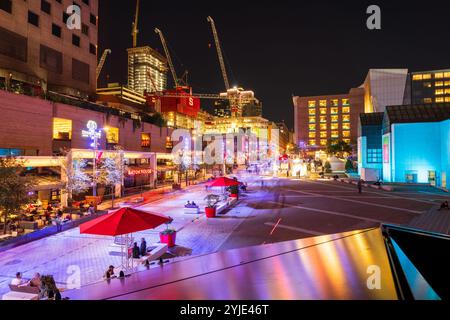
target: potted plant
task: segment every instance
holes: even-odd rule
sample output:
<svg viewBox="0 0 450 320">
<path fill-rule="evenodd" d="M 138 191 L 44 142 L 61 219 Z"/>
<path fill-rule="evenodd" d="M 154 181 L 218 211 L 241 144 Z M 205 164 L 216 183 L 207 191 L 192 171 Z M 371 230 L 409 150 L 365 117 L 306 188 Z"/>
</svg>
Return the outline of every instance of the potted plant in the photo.
<svg viewBox="0 0 450 320">
<path fill-rule="evenodd" d="M 235 185 L 228 187 L 228 189 L 227 189 L 230 193 L 230 197 L 233 198 L 238 198 L 239 189 L 238 185 Z"/>
<path fill-rule="evenodd" d="M 207 218 L 214 218 L 216 215 L 216 205 L 220 200 L 220 195 L 210 194 L 205 197 L 205 198 L 207 205 L 205 209 L 205 211 Z"/>
<path fill-rule="evenodd" d="M 176 230 L 172 228 L 169 227 L 173 220 L 171 217 L 170 219 L 166 224 L 166 228 L 164 231 L 160 232 L 160 241 L 161 243 L 165 243 L 167 244 L 169 248 L 175 246 L 176 238 Z"/>
</svg>

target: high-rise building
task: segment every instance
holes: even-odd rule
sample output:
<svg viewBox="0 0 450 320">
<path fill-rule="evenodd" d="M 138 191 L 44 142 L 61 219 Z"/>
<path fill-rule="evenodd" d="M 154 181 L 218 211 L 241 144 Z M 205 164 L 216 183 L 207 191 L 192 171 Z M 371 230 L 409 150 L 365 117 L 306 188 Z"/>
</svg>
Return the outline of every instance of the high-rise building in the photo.
<svg viewBox="0 0 450 320">
<path fill-rule="evenodd" d="M 220 118 L 230 118 L 231 116 L 231 109 L 229 100 L 224 99 L 222 100 L 216 100 L 214 103 L 214 116 Z"/>
<path fill-rule="evenodd" d="M 132 48 L 127 49 L 128 55 L 128 87 L 137 92 L 142 94 L 145 92 L 163 91 L 167 89 L 167 59 L 157 51 L 147 46 Z"/>
<path fill-rule="evenodd" d="M 440 70 L 417 72 L 408 73 L 408 79 L 407 81 L 403 104 L 408 105 L 415 105 L 424 104 L 428 105 L 438 103 L 450 102 L 450 69 Z"/>
<path fill-rule="evenodd" d="M 50 90 L 64 93 L 70 95 L 85 97 L 95 94 L 96 86 L 97 48 L 98 20 L 98 0 L 84 0 L 76 3 L 68 0 L 54 1 L 46 0 L 22 1 L 0 0 L 0 87 L 6 87 L 16 92 L 38 92 L 42 90 Z M 66 23 L 70 16 L 66 12 L 70 5 L 79 5 L 81 12 L 81 22 L 80 29 L 69 29 Z"/>
<path fill-rule="evenodd" d="M 229 100 L 231 116 L 234 117 L 241 117 L 245 116 L 243 113 L 245 108 L 246 116 L 257 117 L 262 117 L 262 105 L 260 101 L 256 98 L 254 92 L 249 90 L 245 90 L 241 88 L 231 88 L 226 92 L 220 93 L 220 96 L 228 99 Z"/>
<path fill-rule="evenodd" d="M 324 149 L 329 141 L 334 140 L 341 140 L 351 144 L 355 144 L 358 134 L 357 128 L 359 115 L 364 111 L 364 88 L 352 88 L 348 94 L 328 95 L 319 96 L 301 97 L 297 96 L 293 97 L 294 107 L 295 123 L 294 127 L 295 133 L 295 140 L 298 146 L 304 149 Z"/>
</svg>

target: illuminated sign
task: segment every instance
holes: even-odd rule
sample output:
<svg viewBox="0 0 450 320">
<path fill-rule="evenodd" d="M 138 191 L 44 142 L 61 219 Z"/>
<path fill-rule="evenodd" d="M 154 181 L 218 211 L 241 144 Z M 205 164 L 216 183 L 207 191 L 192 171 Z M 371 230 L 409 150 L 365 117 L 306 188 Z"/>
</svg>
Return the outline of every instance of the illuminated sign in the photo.
<svg viewBox="0 0 450 320">
<path fill-rule="evenodd" d="M 152 174 L 153 172 L 153 170 L 151 169 L 131 169 L 127 172 L 129 176 L 137 175 Z"/>
<path fill-rule="evenodd" d="M 97 123 L 94 121 L 90 120 L 89 122 L 88 120 L 87 126 L 86 126 L 88 130 L 82 130 L 82 136 L 86 138 L 89 138 L 94 141 L 93 142 L 92 147 L 96 148 L 98 145 L 97 141 L 101 138 L 101 131 L 97 131 Z"/>
</svg>

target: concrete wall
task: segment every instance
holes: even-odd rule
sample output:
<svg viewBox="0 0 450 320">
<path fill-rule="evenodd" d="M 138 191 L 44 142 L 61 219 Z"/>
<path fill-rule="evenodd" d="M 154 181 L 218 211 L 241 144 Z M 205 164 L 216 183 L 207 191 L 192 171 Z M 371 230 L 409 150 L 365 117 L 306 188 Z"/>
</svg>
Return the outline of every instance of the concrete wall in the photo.
<svg viewBox="0 0 450 320">
<path fill-rule="evenodd" d="M 120 121 L 119 117 L 113 116 L 107 118 L 105 114 L 68 105 L 46 101 L 38 98 L 14 94 L 0 90 L 0 148 L 39 149 L 39 156 L 51 156 L 53 144 L 53 117 L 72 120 L 72 140 L 70 144 L 71 148 L 88 149 L 91 141 L 81 136 L 81 131 L 86 129 L 86 125 L 89 120 L 95 120 L 100 128 L 107 126 L 119 128 L 119 143 L 125 150 L 132 151 L 157 152 L 166 152 L 166 137 L 172 133 L 168 128 L 162 128 L 146 123 L 142 123 L 142 127 L 133 130 L 133 120 Z M 151 148 L 141 148 L 141 133 L 151 133 Z M 100 142 L 102 148 L 106 148 L 105 137 L 104 133 Z"/>
</svg>

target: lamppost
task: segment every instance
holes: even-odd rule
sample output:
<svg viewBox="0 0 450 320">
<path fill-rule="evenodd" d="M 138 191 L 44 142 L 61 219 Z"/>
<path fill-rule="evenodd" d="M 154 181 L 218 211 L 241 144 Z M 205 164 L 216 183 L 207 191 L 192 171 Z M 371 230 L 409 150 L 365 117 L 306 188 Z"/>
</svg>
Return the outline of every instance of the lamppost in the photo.
<svg viewBox="0 0 450 320">
<path fill-rule="evenodd" d="M 89 130 L 83 130 L 82 132 L 82 136 L 86 138 L 90 138 L 93 141 L 91 145 L 90 145 L 93 149 L 94 154 L 93 159 L 93 196 L 95 197 L 97 194 L 97 163 L 96 165 L 97 159 L 97 153 L 99 144 L 98 141 L 101 137 L 101 132 L 99 129 L 97 132 L 97 123 L 94 121 L 90 120 L 87 124 L 87 129 Z"/>
</svg>

